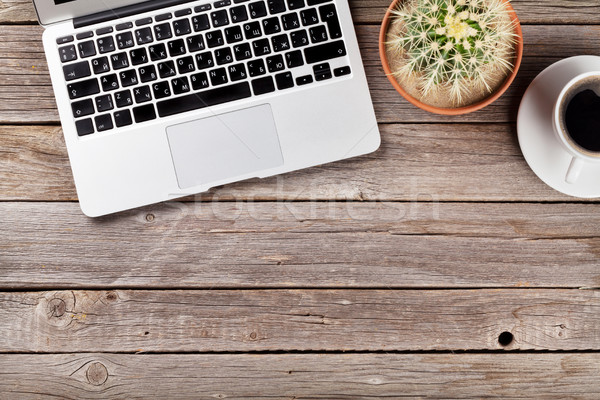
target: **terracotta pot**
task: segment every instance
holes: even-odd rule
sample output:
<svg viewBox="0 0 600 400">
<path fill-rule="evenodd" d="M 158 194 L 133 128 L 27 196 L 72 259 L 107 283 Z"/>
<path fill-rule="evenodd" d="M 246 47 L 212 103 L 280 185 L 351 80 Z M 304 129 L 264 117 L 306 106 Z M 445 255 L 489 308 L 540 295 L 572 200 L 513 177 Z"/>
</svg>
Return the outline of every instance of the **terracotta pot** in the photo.
<svg viewBox="0 0 600 400">
<path fill-rule="evenodd" d="M 445 115 L 458 115 L 470 113 L 481 109 L 492 103 L 497 99 L 506 91 L 513 81 L 517 74 L 521 63 L 523 51 L 523 37 L 521 27 L 517 16 L 513 8 L 507 0 L 504 0 L 509 11 L 512 20 L 516 22 L 517 43 L 515 44 L 516 56 L 514 60 L 514 68 L 510 75 L 507 76 L 503 84 L 497 90 L 481 101 L 467 106 L 455 108 L 441 108 L 428 105 L 415 98 L 406 92 L 397 81 L 392 74 L 387 58 L 385 45 L 388 29 L 392 19 L 392 12 L 397 6 L 399 2 L 404 0 L 394 0 L 388 9 L 382 23 L 379 39 L 379 48 L 380 56 L 384 71 L 392 84 L 399 93 L 407 100 L 414 105 L 420 108 L 433 113 Z"/>
</svg>

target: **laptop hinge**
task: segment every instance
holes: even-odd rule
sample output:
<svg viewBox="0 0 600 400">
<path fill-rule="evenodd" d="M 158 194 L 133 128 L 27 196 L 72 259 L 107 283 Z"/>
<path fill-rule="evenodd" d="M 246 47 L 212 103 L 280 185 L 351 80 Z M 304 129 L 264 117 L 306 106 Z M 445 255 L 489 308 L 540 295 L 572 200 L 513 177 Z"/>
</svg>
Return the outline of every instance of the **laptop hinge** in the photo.
<svg viewBox="0 0 600 400">
<path fill-rule="evenodd" d="M 108 21 L 115 19 L 127 17 L 149 11 L 165 8 L 171 6 L 190 2 L 195 0 L 162 0 L 158 1 L 154 0 L 150 0 L 139 3 L 93 14 L 75 18 L 73 20 L 74 27 L 77 28 Z"/>
</svg>

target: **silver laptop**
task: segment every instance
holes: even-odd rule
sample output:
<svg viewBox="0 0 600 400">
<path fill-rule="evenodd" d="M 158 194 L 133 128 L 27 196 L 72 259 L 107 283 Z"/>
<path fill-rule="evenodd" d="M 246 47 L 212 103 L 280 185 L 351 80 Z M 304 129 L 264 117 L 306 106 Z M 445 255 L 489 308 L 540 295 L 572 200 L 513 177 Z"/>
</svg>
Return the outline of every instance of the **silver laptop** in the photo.
<svg viewBox="0 0 600 400">
<path fill-rule="evenodd" d="M 43 41 L 81 208 L 87 216 L 98 216 L 202 192 L 216 186 L 257 177 L 262 178 L 369 153 L 379 148 L 380 138 L 347 0 L 227 0 L 215 1 L 151 0 L 34 0 L 40 23 L 46 27 Z"/>
</svg>

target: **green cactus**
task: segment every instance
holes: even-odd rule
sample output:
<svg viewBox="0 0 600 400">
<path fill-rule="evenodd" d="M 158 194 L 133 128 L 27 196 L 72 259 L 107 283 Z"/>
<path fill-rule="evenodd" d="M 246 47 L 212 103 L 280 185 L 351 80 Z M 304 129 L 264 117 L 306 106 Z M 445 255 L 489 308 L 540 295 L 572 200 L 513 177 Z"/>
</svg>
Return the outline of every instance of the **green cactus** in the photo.
<svg viewBox="0 0 600 400">
<path fill-rule="evenodd" d="M 390 35 L 388 44 L 403 60 L 402 67 L 392 73 L 396 75 L 412 75 L 417 77 L 419 86 L 424 96 L 441 87 L 449 87 L 451 100 L 456 104 L 460 104 L 464 95 L 473 85 L 490 93 L 493 89 L 488 82 L 491 69 L 484 66 L 494 66 L 505 74 L 513 70 L 511 60 L 516 39 L 515 24 L 510 17 L 506 4 L 503 0 L 403 0 L 394 12 L 402 27 L 398 34 Z"/>
</svg>

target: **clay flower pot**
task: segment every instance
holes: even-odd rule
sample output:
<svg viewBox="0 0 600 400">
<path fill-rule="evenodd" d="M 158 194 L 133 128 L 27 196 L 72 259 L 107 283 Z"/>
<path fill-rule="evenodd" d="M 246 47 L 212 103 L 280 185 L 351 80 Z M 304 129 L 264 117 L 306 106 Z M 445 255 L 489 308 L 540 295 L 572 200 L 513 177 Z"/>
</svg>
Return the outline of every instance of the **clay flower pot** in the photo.
<svg viewBox="0 0 600 400">
<path fill-rule="evenodd" d="M 514 46 L 514 59 L 512 60 L 513 68 L 500 85 L 486 97 L 479 101 L 465 106 L 459 106 L 455 108 L 450 107 L 446 108 L 429 105 L 409 94 L 398 81 L 391 70 L 387 52 L 386 44 L 388 40 L 388 33 L 394 17 L 393 12 L 397 7 L 399 3 L 407 0 L 394 0 L 388 9 L 382 23 L 379 39 L 379 48 L 380 56 L 383 68 L 390 81 L 397 91 L 407 100 L 414 105 L 422 109 L 433 113 L 445 115 L 458 115 L 470 113 L 481 109 L 490 104 L 500 97 L 508 88 L 511 84 L 516 76 L 521 63 L 523 51 L 523 37 L 521 27 L 517 15 L 508 0 L 503 0 L 508 10 L 508 14 L 514 25 L 514 33 L 516 34 Z"/>
</svg>

